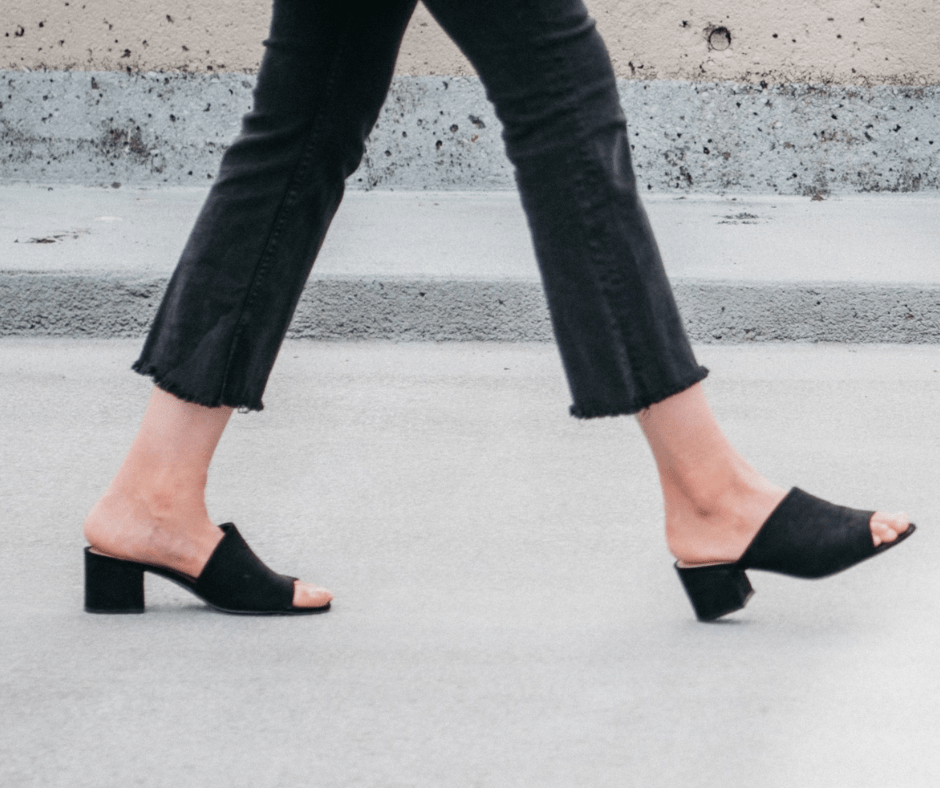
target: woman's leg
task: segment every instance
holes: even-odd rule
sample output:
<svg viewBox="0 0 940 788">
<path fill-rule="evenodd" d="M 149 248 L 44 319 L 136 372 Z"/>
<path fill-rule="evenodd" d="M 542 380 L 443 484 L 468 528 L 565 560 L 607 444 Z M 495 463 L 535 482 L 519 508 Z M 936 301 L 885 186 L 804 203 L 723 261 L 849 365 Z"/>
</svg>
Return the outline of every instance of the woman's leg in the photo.
<svg viewBox="0 0 940 788">
<path fill-rule="evenodd" d="M 135 369 L 154 378 L 157 384 L 139 433 L 109 489 L 91 511 L 84 527 L 92 548 L 112 556 L 160 565 L 197 577 L 223 535 L 207 515 L 204 494 L 209 464 L 233 408 L 261 409 L 261 394 L 316 254 L 342 196 L 345 178 L 357 167 L 388 88 L 398 47 L 416 0 L 275 0 L 271 30 L 255 93 L 254 108 L 245 118 L 242 133 L 223 158 L 221 169 L 174 274 Z M 331 599 L 327 590 L 297 582 L 294 605 L 319 608 Z"/>
<path fill-rule="evenodd" d="M 636 188 L 625 121 L 620 108 L 615 78 L 604 46 L 580 0 L 475 0 L 424 0 L 429 8 L 474 64 L 505 127 L 506 152 L 514 163 L 542 274 L 557 339 L 573 397 L 572 414 L 583 417 L 637 413 L 656 460 L 662 483 L 669 546 L 678 559 L 691 562 L 736 560 L 786 493 L 753 470 L 724 436 L 711 413 L 699 382 L 707 372 L 695 361 Z M 908 526 L 905 516 L 876 513 L 871 522 L 873 542 L 891 541 Z"/>
</svg>

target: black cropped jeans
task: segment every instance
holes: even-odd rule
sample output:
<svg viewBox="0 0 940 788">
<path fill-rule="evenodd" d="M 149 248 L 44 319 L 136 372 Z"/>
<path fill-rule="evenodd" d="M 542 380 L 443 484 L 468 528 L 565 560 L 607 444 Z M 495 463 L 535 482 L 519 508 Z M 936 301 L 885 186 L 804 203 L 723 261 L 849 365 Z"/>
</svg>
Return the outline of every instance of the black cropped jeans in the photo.
<svg viewBox="0 0 940 788">
<path fill-rule="evenodd" d="M 154 378 L 156 385 L 184 400 L 205 405 L 261 409 L 263 390 L 318 250 L 343 195 L 345 179 L 356 169 L 389 87 L 399 44 L 417 0 L 275 0 L 272 24 L 250 112 L 244 119 L 242 133 L 224 156 L 219 173 L 175 271 L 135 369 Z M 624 119 L 607 51 L 581 0 L 424 0 L 428 8 L 473 64 L 505 129 L 504 136 L 530 226 L 555 333 L 573 397 L 572 413 L 580 418 L 634 413 L 700 381 L 708 372 L 695 361 L 636 188 Z"/>
</svg>

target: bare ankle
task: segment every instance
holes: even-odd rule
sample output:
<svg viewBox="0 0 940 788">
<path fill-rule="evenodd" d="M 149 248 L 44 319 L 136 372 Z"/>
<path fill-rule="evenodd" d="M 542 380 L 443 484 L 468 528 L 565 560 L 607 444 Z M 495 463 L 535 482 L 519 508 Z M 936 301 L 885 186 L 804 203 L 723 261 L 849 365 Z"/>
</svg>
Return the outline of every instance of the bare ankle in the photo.
<svg viewBox="0 0 940 788">
<path fill-rule="evenodd" d="M 785 495 L 785 491 L 747 467 L 723 476 L 712 474 L 705 484 L 680 486 L 663 482 L 667 544 L 671 552 L 677 559 L 693 563 L 734 560 L 743 552 L 761 525 Z"/>
<path fill-rule="evenodd" d="M 661 471 L 660 478 L 666 503 L 706 518 L 735 507 L 742 501 L 777 489 L 774 485 L 758 473 L 741 458 L 733 456 L 726 458 L 715 458 L 708 462 L 702 462 L 695 467 L 686 469 L 681 473 Z"/>
<path fill-rule="evenodd" d="M 115 556 L 168 566 L 191 575 L 197 576 L 223 534 L 209 519 L 202 497 L 191 494 L 173 496 L 165 490 L 142 489 L 128 490 L 119 485 L 112 485 L 90 511 L 84 526 L 85 539 L 97 550 Z"/>
</svg>

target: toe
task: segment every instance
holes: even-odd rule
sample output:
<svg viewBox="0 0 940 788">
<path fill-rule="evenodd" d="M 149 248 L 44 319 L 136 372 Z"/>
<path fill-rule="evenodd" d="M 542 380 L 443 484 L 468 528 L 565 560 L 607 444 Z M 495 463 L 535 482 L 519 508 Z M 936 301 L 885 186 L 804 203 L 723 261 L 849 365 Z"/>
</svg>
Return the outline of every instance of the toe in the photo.
<svg viewBox="0 0 940 788">
<path fill-rule="evenodd" d="M 873 542 L 876 547 L 883 543 L 894 541 L 897 537 L 908 529 L 910 524 L 906 514 L 902 513 L 894 513 L 876 512 L 871 516 L 870 525 Z"/>
<path fill-rule="evenodd" d="M 300 581 L 295 581 L 293 603 L 295 607 L 300 607 L 313 608 L 322 607 L 330 603 L 333 597 L 331 592 L 327 589 Z"/>
</svg>

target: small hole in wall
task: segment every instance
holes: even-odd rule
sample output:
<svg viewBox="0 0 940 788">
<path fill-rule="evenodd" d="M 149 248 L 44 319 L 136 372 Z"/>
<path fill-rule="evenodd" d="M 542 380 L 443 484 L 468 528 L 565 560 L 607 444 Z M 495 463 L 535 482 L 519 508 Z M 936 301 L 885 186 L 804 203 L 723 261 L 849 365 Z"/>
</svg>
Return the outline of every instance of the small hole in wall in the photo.
<svg viewBox="0 0 940 788">
<path fill-rule="evenodd" d="M 731 47 L 731 34 L 727 27 L 717 27 L 708 32 L 708 42 L 709 48 L 718 51 L 724 51 Z"/>
</svg>

